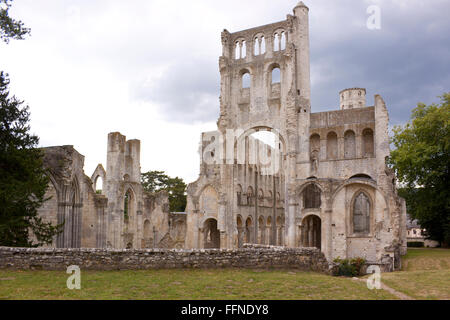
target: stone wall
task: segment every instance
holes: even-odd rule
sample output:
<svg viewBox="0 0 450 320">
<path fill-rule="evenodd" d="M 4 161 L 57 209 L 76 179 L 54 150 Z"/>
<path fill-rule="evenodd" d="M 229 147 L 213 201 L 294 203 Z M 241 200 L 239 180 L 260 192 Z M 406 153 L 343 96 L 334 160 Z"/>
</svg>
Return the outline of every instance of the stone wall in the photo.
<svg viewBox="0 0 450 320">
<path fill-rule="evenodd" d="M 168 268 L 172 269 L 189 268 L 240 268 L 263 269 L 269 268 L 286 269 L 297 269 L 305 271 L 328 272 L 329 268 L 325 256 L 316 248 L 288 248 L 268 246 L 246 245 L 243 249 L 231 250 L 220 249 L 202 250 L 172 250 L 154 249 L 140 250 L 96 249 L 18 248 L 0 247 L 0 269 L 37 270 L 64 270 L 71 265 L 77 265 L 83 270 L 135 270 Z"/>
</svg>

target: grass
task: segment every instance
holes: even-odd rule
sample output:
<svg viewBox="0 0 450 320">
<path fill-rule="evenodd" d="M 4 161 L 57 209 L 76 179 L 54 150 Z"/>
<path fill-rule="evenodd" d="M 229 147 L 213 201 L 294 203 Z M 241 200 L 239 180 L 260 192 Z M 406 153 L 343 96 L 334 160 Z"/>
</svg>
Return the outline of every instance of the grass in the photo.
<svg viewBox="0 0 450 320">
<path fill-rule="evenodd" d="M 450 249 L 408 248 L 408 253 L 402 260 L 403 266 L 403 270 L 399 272 L 389 273 L 382 275 L 382 282 L 394 289 L 403 293 L 413 298 L 424 300 L 429 299 L 450 300 Z"/>
<path fill-rule="evenodd" d="M 64 272 L 40 271 L 0 271 L 0 299 L 106 299 L 110 300 L 121 299 L 130 299 L 197 300 L 201 299 L 214 300 L 218 299 L 235 300 L 275 300 L 358 299 L 370 300 L 379 299 L 396 299 L 396 297 L 383 290 L 368 290 L 365 283 L 344 278 L 338 278 L 316 273 L 285 271 L 271 271 L 227 269 L 223 270 L 159 270 L 137 271 L 90 271 L 82 272 L 81 282 L 82 290 L 70 290 L 65 286 L 68 275 Z"/>
<path fill-rule="evenodd" d="M 0 270 L 0 299 L 90 299 L 100 299 L 115 300 L 119 299 L 192 300 L 322 300 L 362 300 L 399 299 L 385 290 L 368 290 L 364 282 L 341 277 L 334 277 L 318 273 L 281 270 L 257 270 L 226 269 L 222 270 L 158 270 L 136 271 L 81 271 L 81 290 L 70 290 L 65 286 L 69 275 L 64 272 L 48 271 L 18 271 Z M 417 299 L 450 299 L 450 249 L 434 249 L 410 248 L 407 255 L 403 258 L 403 270 L 399 272 L 387 273 L 382 274 L 382 282 L 395 290 Z"/>
</svg>

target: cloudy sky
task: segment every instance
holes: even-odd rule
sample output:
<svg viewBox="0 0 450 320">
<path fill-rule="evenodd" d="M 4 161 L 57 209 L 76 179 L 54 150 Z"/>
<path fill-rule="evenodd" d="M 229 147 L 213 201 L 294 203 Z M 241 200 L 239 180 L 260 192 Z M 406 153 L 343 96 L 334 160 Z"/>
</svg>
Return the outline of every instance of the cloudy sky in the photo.
<svg viewBox="0 0 450 320">
<path fill-rule="evenodd" d="M 191 182 L 197 178 L 199 167 L 198 142 L 202 131 L 214 130 L 219 113 L 219 84 L 218 59 L 221 53 L 220 32 L 225 28 L 233 32 L 285 19 L 296 4 L 297 0 L 189 0 L 137 0 L 129 1 L 107 0 L 14 0 L 10 15 L 21 20 L 33 31 L 26 41 L 11 41 L 8 45 L 0 43 L 0 70 L 10 73 L 11 91 L 30 106 L 32 117 L 32 131 L 40 137 L 40 146 L 72 145 L 86 157 L 85 170 L 90 177 L 97 164 L 106 162 L 106 141 L 108 132 L 119 131 L 130 139 L 141 139 L 141 171 L 162 170 Z M 406 123 L 417 102 L 438 102 L 437 96 L 450 89 L 450 18 L 450 0 L 313 0 L 304 0 L 310 9 L 310 26 L 312 105 L 313 112 L 338 109 L 340 90 L 350 87 L 366 87 L 368 95 L 368 104 L 372 106 L 374 94 L 381 94 L 389 106 L 391 125 Z M 381 30 L 368 30 L 366 22 L 369 16 L 366 11 L 370 5 L 378 5 L 381 10 Z"/>
</svg>

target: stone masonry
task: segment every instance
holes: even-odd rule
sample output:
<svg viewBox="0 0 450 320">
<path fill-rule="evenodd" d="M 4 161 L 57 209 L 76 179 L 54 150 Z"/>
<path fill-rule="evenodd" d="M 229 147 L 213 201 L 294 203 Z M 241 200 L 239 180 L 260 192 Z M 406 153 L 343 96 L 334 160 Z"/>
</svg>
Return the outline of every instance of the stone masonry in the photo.
<svg viewBox="0 0 450 320">
<path fill-rule="evenodd" d="M 277 247 L 252 247 L 235 250 L 222 250 L 218 249 L 200 250 L 181 250 L 147 249 L 125 250 L 113 249 L 65 249 L 39 248 L 35 249 L 23 248 L 10 248 L 0 247 L 0 269 L 14 269 L 25 270 L 29 269 L 40 270 L 58 270 L 65 271 L 68 266 L 75 265 L 79 266 L 81 270 L 136 270 L 159 269 L 163 268 L 170 269 L 197 268 L 241 268 L 264 269 L 272 268 L 283 269 L 294 269 L 306 271 L 329 272 L 329 266 L 324 256 L 318 249 L 310 248 L 300 248 L 292 249 Z"/>
<path fill-rule="evenodd" d="M 338 105 L 334 111 L 313 113 L 311 107 L 309 31 L 309 9 L 300 1 L 286 20 L 232 33 L 224 29 L 221 36 L 223 50 L 218 62 L 221 80 L 220 99 L 220 114 L 216 131 L 202 133 L 200 147 L 201 161 L 199 178 L 187 187 L 187 207 L 185 213 L 169 213 L 167 193 L 150 194 L 144 191 L 140 182 L 140 140 L 128 140 L 120 133 L 109 133 L 106 169 L 100 164 L 89 179 L 83 172 L 84 157 L 71 146 L 45 148 L 45 161 L 51 180 L 47 196 L 52 197 L 40 210 L 41 216 L 55 224 L 64 222 L 64 231 L 55 240 L 51 247 L 64 248 L 96 248 L 127 249 L 163 248 L 196 249 L 184 253 L 172 251 L 134 251 L 129 252 L 103 250 L 43 251 L 18 251 L 17 261 L 30 252 L 35 259 L 47 253 L 63 261 L 86 258 L 95 265 L 101 261 L 111 264 L 111 268 L 134 265 L 141 268 L 156 266 L 194 262 L 204 266 L 213 266 L 226 257 L 226 265 L 259 263 L 273 253 L 293 256 L 292 261 L 283 256 L 288 265 L 304 253 L 320 251 L 330 263 L 337 258 L 363 257 L 370 263 L 389 266 L 390 270 L 400 268 L 400 256 L 406 253 L 406 209 L 404 200 L 397 195 L 395 175 L 385 164 L 390 153 L 388 132 L 389 118 L 386 104 L 380 95 L 375 95 L 373 106 L 366 106 L 366 89 L 355 86 L 335 94 Z M 244 243 L 285 247 L 286 251 L 254 251 L 254 257 L 241 256 Z M 115 262 L 115 256 L 127 257 L 129 262 Z M 223 251 L 200 251 L 203 249 L 219 249 Z"/>
<path fill-rule="evenodd" d="M 366 106 L 366 89 L 355 87 L 339 92 L 339 106 L 336 111 L 312 113 L 310 97 L 309 24 L 309 9 L 301 1 L 283 21 L 232 33 L 224 29 L 221 36 L 223 51 L 218 61 L 221 78 L 220 113 L 217 131 L 203 133 L 201 144 L 201 166 L 199 179 L 188 186 L 186 248 L 238 248 L 245 242 L 296 247 L 315 247 L 320 249 L 328 259 L 362 257 L 373 263 L 388 263 L 398 269 L 401 255 L 406 253 L 406 212 L 404 200 L 397 195 L 395 176 L 386 165 L 386 158 L 390 155 L 388 131 L 389 118 L 386 105 L 381 96 L 375 95 L 375 106 Z M 262 132 L 274 136 L 275 144 L 260 136 Z M 259 161 L 265 157 L 270 163 Z"/>
</svg>

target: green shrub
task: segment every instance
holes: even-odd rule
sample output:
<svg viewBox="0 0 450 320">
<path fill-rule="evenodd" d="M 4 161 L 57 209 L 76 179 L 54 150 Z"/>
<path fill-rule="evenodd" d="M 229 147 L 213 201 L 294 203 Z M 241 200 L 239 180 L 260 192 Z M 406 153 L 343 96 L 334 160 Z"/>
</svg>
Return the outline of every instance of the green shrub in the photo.
<svg viewBox="0 0 450 320">
<path fill-rule="evenodd" d="M 347 259 L 342 259 L 338 258 L 333 261 L 336 265 L 334 272 L 333 272 L 335 276 L 342 276 L 353 277 L 362 275 L 362 268 L 366 262 L 365 258 L 361 258 L 357 257 L 359 258 Z"/>
<path fill-rule="evenodd" d="M 412 242 L 407 242 L 407 247 L 416 247 L 416 248 L 420 247 L 424 247 L 424 242 L 416 241 L 410 241 Z"/>
</svg>

